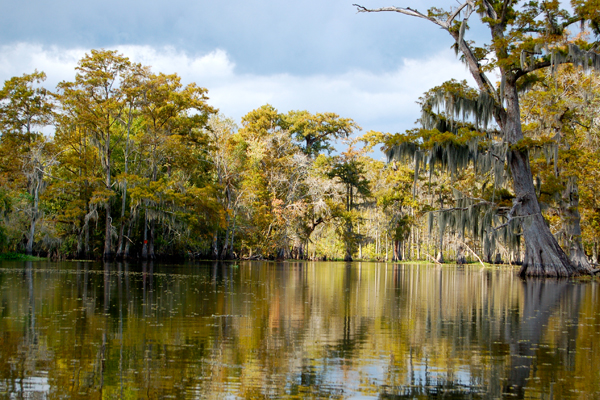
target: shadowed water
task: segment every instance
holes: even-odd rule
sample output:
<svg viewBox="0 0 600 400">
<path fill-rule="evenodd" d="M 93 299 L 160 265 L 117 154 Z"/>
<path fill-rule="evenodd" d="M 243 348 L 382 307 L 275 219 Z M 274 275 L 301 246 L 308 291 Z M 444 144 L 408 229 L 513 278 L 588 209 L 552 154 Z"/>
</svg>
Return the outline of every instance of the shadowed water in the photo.
<svg viewBox="0 0 600 400">
<path fill-rule="evenodd" d="M 440 397 L 447 399 L 472 398 L 600 398 L 600 301 L 597 282 L 541 280 L 521 281 L 511 269 L 369 263 L 202 263 L 174 266 L 153 264 L 35 263 L 4 262 L 0 264 L 0 398 L 162 399 L 167 398 L 371 398 L 390 399 Z"/>
</svg>

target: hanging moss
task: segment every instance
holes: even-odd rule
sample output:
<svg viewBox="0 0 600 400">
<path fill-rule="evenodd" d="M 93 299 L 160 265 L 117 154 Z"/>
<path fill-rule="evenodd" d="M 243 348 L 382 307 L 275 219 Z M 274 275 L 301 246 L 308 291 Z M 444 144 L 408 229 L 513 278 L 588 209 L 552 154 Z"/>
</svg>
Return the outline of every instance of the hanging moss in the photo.
<svg viewBox="0 0 600 400">
<path fill-rule="evenodd" d="M 449 91 L 443 87 L 430 91 L 422 104 L 423 111 L 420 121 L 424 125 L 422 129 L 409 131 L 404 135 L 398 135 L 389 145 L 386 153 L 389 160 L 396 160 L 405 164 L 413 163 L 415 172 L 412 195 L 416 195 L 418 176 L 422 170 L 428 171 L 430 180 L 435 171 L 449 173 L 453 180 L 470 165 L 473 165 L 478 176 L 488 175 L 493 183 L 492 201 L 471 198 L 453 188 L 454 207 L 429 213 L 427 222 L 429 234 L 433 234 L 434 218 L 437 219 L 438 236 L 442 237 L 448 228 L 464 237 L 468 235 L 473 239 L 481 242 L 485 254 L 490 256 L 495 254 L 498 239 L 511 251 L 517 251 L 520 244 L 520 223 L 510 220 L 506 210 L 510 206 L 513 196 L 504 187 L 510 176 L 506 164 L 511 154 L 510 150 L 538 151 L 549 160 L 554 158 L 554 141 L 540 142 L 520 142 L 511 147 L 506 143 L 492 140 L 498 133 L 487 129 L 491 122 L 498 106 L 494 98 L 486 93 L 478 93 L 466 90 L 464 86 L 451 82 Z M 442 110 L 438 114 L 433 110 Z"/>
</svg>

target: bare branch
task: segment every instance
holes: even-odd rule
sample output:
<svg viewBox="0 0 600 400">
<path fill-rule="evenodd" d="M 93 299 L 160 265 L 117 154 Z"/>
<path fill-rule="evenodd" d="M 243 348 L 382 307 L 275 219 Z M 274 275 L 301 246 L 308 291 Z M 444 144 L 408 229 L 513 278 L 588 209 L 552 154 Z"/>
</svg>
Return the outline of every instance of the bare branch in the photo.
<svg viewBox="0 0 600 400">
<path fill-rule="evenodd" d="M 476 203 L 468 207 L 454 207 L 441 209 L 437 210 L 432 210 L 428 212 L 433 213 L 443 213 L 451 211 L 466 211 L 470 208 L 472 207 L 476 207 L 484 205 L 495 205 L 495 203 L 488 201 L 483 200 L 478 203 Z"/>
<path fill-rule="evenodd" d="M 470 71 L 477 83 L 479 89 L 488 93 L 498 101 L 500 101 L 498 94 L 493 85 L 482 70 L 477 59 L 464 39 L 459 41 L 459 33 L 450 30 L 452 22 L 465 7 L 470 6 L 473 8 L 472 0 L 468 0 L 463 3 L 444 21 L 424 14 L 416 10 L 410 8 L 390 7 L 386 7 L 374 9 L 369 9 L 363 6 L 357 4 L 353 4 L 359 13 L 366 12 L 397 12 L 403 14 L 428 20 L 448 31 L 454 39 L 458 43 L 459 49 L 464 55 L 465 59 Z M 463 22 L 466 23 L 468 15 Z"/>
<path fill-rule="evenodd" d="M 483 4 L 486 9 L 487 16 L 492 19 L 495 20 L 499 19 L 498 18 L 497 14 L 490 2 L 487 0 L 483 0 Z"/>
<path fill-rule="evenodd" d="M 506 216 L 507 218 L 507 222 L 491 229 L 494 231 L 497 231 L 503 228 L 508 226 L 512 221 L 512 220 L 529 217 L 530 216 L 534 214 L 521 215 L 519 216 L 513 216 L 516 211 L 517 211 L 517 207 L 521 205 L 523 200 L 521 199 L 523 198 L 515 198 L 513 201 L 513 206 L 509 211 Z"/>
<path fill-rule="evenodd" d="M 471 9 L 473 9 L 473 5 L 472 5 L 471 1 L 467 1 L 459 6 L 454 12 L 450 14 L 446 21 L 446 22 L 449 26 L 453 23 L 452 22 L 458 15 L 463 9 L 469 5 L 471 5 Z M 466 18 L 468 19 L 468 15 Z"/>
<path fill-rule="evenodd" d="M 431 259 L 434 263 L 441 265 L 440 261 L 439 261 L 433 257 L 429 254 L 425 253 L 425 255 Z"/>
<path fill-rule="evenodd" d="M 458 244 L 466 247 L 473 255 L 478 260 L 481 265 L 485 268 L 486 266 L 481 259 L 467 243 L 463 240 L 461 240 L 457 238 L 456 238 L 452 240 L 451 243 L 454 242 L 458 243 Z"/>
<path fill-rule="evenodd" d="M 450 27 L 446 21 L 442 21 L 436 18 L 428 16 L 422 13 L 417 10 L 412 9 L 408 7 L 407 8 L 393 7 L 386 7 L 375 9 L 369 9 L 363 6 L 357 4 L 353 4 L 353 6 L 357 7 L 357 11 L 360 13 L 367 12 L 396 12 L 407 15 L 420 18 L 426 19 L 447 30 Z"/>
</svg>

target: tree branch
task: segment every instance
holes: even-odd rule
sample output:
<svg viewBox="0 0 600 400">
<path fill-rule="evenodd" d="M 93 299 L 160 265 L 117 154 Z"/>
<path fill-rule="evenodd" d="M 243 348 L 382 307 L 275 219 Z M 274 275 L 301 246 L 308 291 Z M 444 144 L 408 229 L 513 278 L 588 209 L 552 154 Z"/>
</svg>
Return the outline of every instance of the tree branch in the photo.
<svg viewBox="0 0 600 400">
<path fill-rule="evenodd" d="M 448 31 L 458 44 L 460 51 L 464 54 L 467 65 L 472 75 L 476 81 L 479 89 L 488 93 L 500 103 L 498 95 L 493 85 L 482 71 L 478 61 L 468 44 L 463 40 L 459 40 L 459 33 L 451 30 L 452 22 L 463 9 L 468 6 L 472 6 L 472 1 L 468 0 L 463 3 L 444 21 L 434 17 L 431 17 L 411 8 L 390 7 L 386 7 L 374 9 L 369 9 L 363 6 L 357 4 L 353 4 L 359 13 L 368 12 L 397 12 L 403 14 L 428 20 Z M 496 15 L 492 8 L 488 12 L 489 15 Z M 463 23 L 467 23 L 468 16 L 465 17 Z M 486 0 L 486 8 L 490 6 Z"/>
<path fill-rule="evenodd" d="M 442 263 L 433 257 L 429 254 L 425 253 L 425 255 L 431 259 L 434 263 L 441 265 Z"/>
<path fill-rule="evenodd" d="M 483 3 L 486 9 L 487 16 L 492 19 L 495 20 L 499 19 L 498 18 L 497 14 L 490 2 L 487 0 L 483 0 Z"/>
<path fill-rule="evenodd" d="M 450 14 L 446 21 L 446 22 L 449 26 L 453 23 L 452 22 L 464 8 L 470 5 L 472 10 L 473 9 L 473 5 L 471 1 L 466 1 L 466 2 L 460 5 L 454 12 Z M 468 19 L 468 15 L 466 18 Z"/>
<path fill-rule="evenodd" d="M 357 4 L 353 4 L 353 6 L 357 7 L 357 11 L 360 13 L 367 12 L 367 13 L 374 12 L 396 12 L 407 15 L 420 18 L 426 19 L 445 29 L 449 29 L 449 25 L 445 22 L 433 17 L 428 16 L 416 10 L 410 8 L 390 7 L 386 7 L 375 9 L 369 9 L 363 6 Z"/>
</svg>

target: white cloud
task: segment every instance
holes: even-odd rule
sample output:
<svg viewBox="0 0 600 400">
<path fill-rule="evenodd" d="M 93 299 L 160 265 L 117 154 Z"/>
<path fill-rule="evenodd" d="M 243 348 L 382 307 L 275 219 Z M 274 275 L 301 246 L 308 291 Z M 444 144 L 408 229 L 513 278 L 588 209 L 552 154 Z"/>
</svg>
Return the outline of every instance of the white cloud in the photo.
<svg viewBox="0 0 600 400">
<path fill-rule="evenodd" d="M 427 90 L 451 78 L 468 79 L 468 72 L 449 50 L 426 59 L 405 59 L 396 70 L 381 74 L 356 69 L 339 75 L 310 75 L 306 76 L 286 74 L 269 75 L 239 74 L 225 50 L 217 49 L 207 54 L 196 56 L 187 54 L 172 47 L 156 48 L 148 46 L 117 46 L 118 50 L 134 61 L 151 66 L 155 72 L 178 73 L 185 83 L 194 82 L 209 89 L 210 103 L 226 115 L 239 121 L 247 112 L 269 102 L 283 113 L 293 109 L 306 109 L 312 112 L 330 111 L 355 120 L 366 130 L 401 131 L 411 127 L 419 112 L 415 101 Z M 13 76 L 31 72 L 36 69 L 46 72 L 48 79 L 45 86 L 52 89 L 60 80 L 74 80 L 76 62 L 87 52 L 82 49 L 67 49 L 23 43 L 0 47 L 0 79 L 4 80 Z"/>
</svg>

